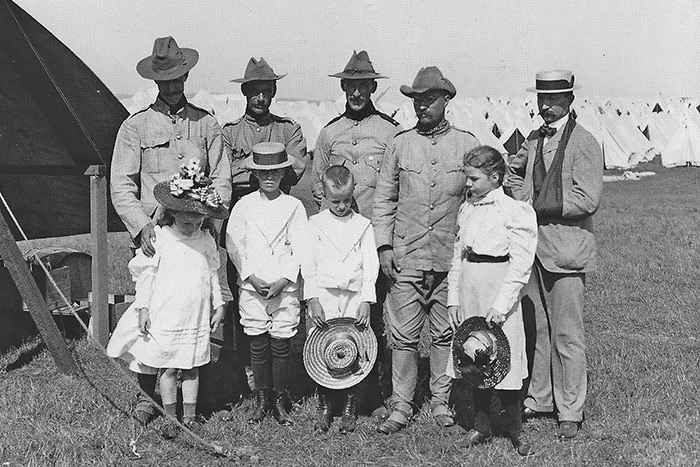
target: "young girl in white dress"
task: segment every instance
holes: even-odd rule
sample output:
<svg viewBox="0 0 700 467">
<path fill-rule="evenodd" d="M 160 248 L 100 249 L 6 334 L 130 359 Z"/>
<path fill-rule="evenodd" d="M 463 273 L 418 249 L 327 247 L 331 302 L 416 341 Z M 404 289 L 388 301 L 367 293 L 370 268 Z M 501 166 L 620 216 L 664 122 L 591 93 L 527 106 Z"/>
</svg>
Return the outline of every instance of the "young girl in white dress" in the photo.
<svg viewBox="0 0 700 467">
<path fill-rule="evenodd" d="M 129 269 L 136 284 L 136 299 L 119 321 L 107 347 L 108 354 L 112 357 L 125 359 L 132 370 L 142 373 L 160 373 L 160 391 L 163 407 L 167 414 L 176 417 L 177 387 L 177 372 L 181 372 L 183 402 L 182 423 L 190 428 L 195 421 L 196 405 L 199 386 L 198 368 L 210 362 L 210 333 L 216 330 L 225 312 L 218 276 L 219 255 L 215 241 L 211 234 L 202 228 L 208 218 L 224 219 L 228 213 L 209 181 L 200 170 L 198 165 L 191 163 L 170 180 L 156 185 L 154 195 L 164 209 L 156 228 L 155 255 L 149 258 L 139 249 L 129 264 Z M 178 435 L 177 426 L 169 420 L 164 424 L 162 434 L 167 440 Z"/>
<path fill-rule="evenodd" d="M 488 146 L 480 146 L 470 151 L 464 158 L 464 168 L 466 176 L 467 198 L 458 215 L 458 236 L 455 242 L 453 259 L 448 278 L 448 302 L 450 318 L 455 329 L 464 321 L 473 316 L 482 316 L 492 326 L 501 326 L 510 346 L 510 370 L 493 389 L 474 389 L 475 427 L 467 433 L 467 444 L 471 446 L 489 441 L 491 435 L 491 399 L 494 389 L 504 412 L 504 430 L 519 454 L 525 456 L 533 454 L 531 447 L 521 439 L 521 417 L 519 393 L 527 373 L 524 330 L 519 296 L 530 275 L 537 244 L 537 226 L 535 212 L 528 204 L 510 198 L 503 192 L 502 183 L 506 168 L 505 160 L 496 149 Z M 456 377 L 452 367 L 447 369 L 451 376 Z"/>
</svg>

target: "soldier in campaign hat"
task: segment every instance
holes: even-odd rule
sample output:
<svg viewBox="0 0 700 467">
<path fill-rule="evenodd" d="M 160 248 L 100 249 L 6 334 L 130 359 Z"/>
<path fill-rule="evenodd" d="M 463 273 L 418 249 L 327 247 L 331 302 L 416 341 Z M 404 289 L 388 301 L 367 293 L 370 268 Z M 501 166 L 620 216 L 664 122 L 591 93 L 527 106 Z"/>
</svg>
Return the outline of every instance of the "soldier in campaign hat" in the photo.
<svg viewBox="0 0 700 467">
<path fill-rule="evenodd" d="M 373 219 L 382 270 L 390 280 L 388 315 L 392 340 L 392 410 L 388 418 L 377 427 L 378 432 L 389 434 L 404 428 L 413 414 L 412 402 L 417 383 L 417 354 L 421 331 L 426 318 L 430 321 L 431 413 L 439 426 L 448 427 L 454 424 L 452 412 L 448 405 L 452 379 L 445 374 L 452 336 L 447 307 L 447 276 L 451 263 L 458 210 L 465 198 L 465 176 L 462 169 L 464 155 L 480 143 L 471 133 L 454 127 L 444 118 L 447 106 L 457 90 L 436 66 L 420 69 L 412 86 L 401 86 L 401 92 L 412 99 L 418 121 L 415 127 L 400 133 L 388 143 L 378 177 L 374 196 Z"/>
<path fill-rule="evenodd" d="M 134 247 L 141 247 L 146 255 L 153 256 L 156 250 L 154 246 L 157 202 L 153 194 L 154 187 L 179 170 L 180 166 L 193 159 L 197 160 L 225 205 L 229 205 L 231 190 L 230 168 L 227 156 L 224 152 L 221 129 L 214 117 L 206 111 L 191 104 L 185 96 L 184 88 L 189 72 L 197 63 L 199 56 L 195 49 L 180 48 L 172 36 L 155 39 L 152 53 L 137 63 L 137 71 L 143 78 L 155 81 L 159 91 L 156 100 L 146 108 L 135 113 L 125 120 L 118 131 L 111 163 L 110 177 L 112 204 L 132 237 Z M 143 367 L 137 370 L 140 387 L 149 395 L 154 395 L 156 380 L 156 369 Z M 146 398 L 140 398 L 136 406 L 136 418 L 145 423 L 154 416 L 154 408 Z"/>
<path fill-rule="evenodd" d="M 279 116 L 270 112 L 270 106 L 277 91 L 277 82 L 287 74 L 276 74 L 264 58 L 257 59 L 252 57 L 248 63 L 243 77 L 230 80 L 240 84 L 242 93 L 246 98 L 245 114 L 235 121 L 224 125 L 223 130 L 225 148 L 231 164 L 232 184 L 232 206 L 243 196 L 258 189 L 258 181 L 250 172 L 245 164 L 255 145 L 262 142 L 275 142 L 283 144 L 290 163 L 286 169 L 279 189 L 287 194 L 303 175 L 308 161 L 306 142 L 299 124 L 289 118 Z M 233 323 L 236 341 L 241 343 L 238 353 L 245 367 L 248 385 L 251 391 L 256 390 L 249 361 L 247 338 L 237 326 L 238 318 L 236 305 L 232 304 L 233 310 L 227 314 L 224 327 L 226 334 L 231 332 L 229 325 Z M 236 274 L 232 264 L 227 262 L 227 273 L 234 298 L 237 296 L 235 280 Z"/>
<path fill-rule="evenodd" d="M 367 52 L 363 50 L 359 52 L 354 51 L 343 71 L 329 76 L 340 79 L 340 86 L 346 97 L 345 112 L 332 120 L 321 130 L 314 149 L 312 191 L 317 204 L 320 208 L 323 200 L 323 175 L 326 169 L 333 165 L 343 165 L 352 172 L 355 182 L 354 194 L 355 208 L 359 214 L 371 219 L 374 193 L 386 145 L 401 129 L 398 123 L 389 116 L 376 109 L 371 97 L 377 88 L 377 80 L 387 78 L 376 72 Z M 372 304 L 370 313 L 371 325 L 379 343 L 379 351 L 376 366 L 368 379 L 366 391 L 366 409 L 371 411 L 377 408 L 390 393 L 390 377 L 386 369 L 386 341 L 384 333 L 383 308 L 388 286 L 386 276 L 380 273 L 376 283 L 376 303 Z"/>
</svg>

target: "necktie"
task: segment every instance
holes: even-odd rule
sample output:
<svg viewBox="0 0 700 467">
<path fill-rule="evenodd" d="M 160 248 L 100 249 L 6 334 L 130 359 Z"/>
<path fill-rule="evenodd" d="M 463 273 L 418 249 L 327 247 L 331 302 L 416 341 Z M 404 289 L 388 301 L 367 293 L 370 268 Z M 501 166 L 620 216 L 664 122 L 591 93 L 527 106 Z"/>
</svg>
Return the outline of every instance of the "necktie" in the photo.
<svg viewBox="0 0 700 467">
<path fill-rule="evenodd" d="M 546 169 L 543 157 L 543 152 L 544 138 L 547 137 L 551 138 L 556 132 L 556 129 L 543 124 L 538 130 L 539 136 L 536 149 L 535 159 L 533 167 L 533 199 L 537 198 L 542 187 L 546 176 Z"/>
</svg>

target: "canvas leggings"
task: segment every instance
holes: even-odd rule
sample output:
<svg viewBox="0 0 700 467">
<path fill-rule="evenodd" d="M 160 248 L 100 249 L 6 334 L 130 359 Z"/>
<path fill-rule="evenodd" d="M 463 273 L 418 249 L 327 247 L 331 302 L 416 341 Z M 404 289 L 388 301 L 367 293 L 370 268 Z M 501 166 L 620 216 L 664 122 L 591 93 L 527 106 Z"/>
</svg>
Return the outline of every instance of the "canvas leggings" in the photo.
<svg viewBox="0 0 700 467">
<path fill-rule="evenodd" d="M 552 412 L 556 407 L 559 421 L 581 422 L 583 418 L 583 408 L 587 392 L 587 376 L 583 319 L 585 273 L 565 274 L 552 273 L 544 269 L 540 262 L 536 260 L 530 280 L 523 290 L 524 300 L 528 302 L 534 313 L 536 333 L 534 353 L 532 360 L 532 375 L 524 405 L 537 412 Z M 526 320 L 530 313 L 523 313 Z M 529 307 L 524 303 L 524 309 Z"/>
<path fill-rule="evenodd" d="M 421 333 L 426 319 L 428 320 L 431 340 L 430 345 L 430 375 L 431 407 L 435 415 L 449 412 L 448 404 L 452 381 L 446 374 L 446 370 L 452 334 L 447 311 L 447 272 L 422 271 L 402 269 L 389 291 L 389 322 L 392 344 L 392 402 L 394 411 L 392 417 L 401 423 L 406 423 L 408 417 L 413 413 L 411 403 L 414 397 L 418 378 L 418 347 Z"/>
</svg>

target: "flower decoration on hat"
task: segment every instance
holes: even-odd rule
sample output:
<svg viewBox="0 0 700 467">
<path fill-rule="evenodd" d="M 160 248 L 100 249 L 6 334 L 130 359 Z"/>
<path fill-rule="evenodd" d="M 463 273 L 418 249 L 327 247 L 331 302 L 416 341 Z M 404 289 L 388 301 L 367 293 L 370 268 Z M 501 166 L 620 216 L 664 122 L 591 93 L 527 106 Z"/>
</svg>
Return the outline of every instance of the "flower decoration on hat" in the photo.
<svg viewBox="0 0 700 467">
<path fill-rule="evenodd" d="M 213 208 L 221 207 L 222 203 L 220 196 L 212 185 L 211 179 L 202 170 L 199 159 L 192 159 L 180 167 L 179 172 L 173 175 L 169 181 L 170 194 L 178 198 L 184 198 L 199 201 Z"/>
</svg>

